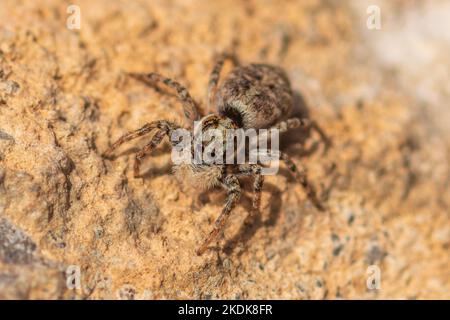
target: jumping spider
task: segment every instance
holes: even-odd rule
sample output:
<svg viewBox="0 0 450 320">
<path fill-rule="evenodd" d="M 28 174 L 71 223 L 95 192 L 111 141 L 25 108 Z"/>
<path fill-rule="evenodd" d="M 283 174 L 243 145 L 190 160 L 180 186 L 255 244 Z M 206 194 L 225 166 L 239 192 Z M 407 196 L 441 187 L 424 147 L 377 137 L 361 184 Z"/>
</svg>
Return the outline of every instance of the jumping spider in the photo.
<svg viewBox="0 0 450 320">
<path fill-rule="evenodd" d="M 257 130 L 265 128 L 275 128 L 282 132 L 299 127 L 315 129 L 326 142 L 327 138 L 315 123 L 306 119 L 292 118 L 286 119 L 293 106 L 294 98 L 288 77 L 282 69 L 274 66 L 263 64 L 251 64 L 247 66 L 240 66 L 233 55 L 222 54 L 217 61 L 210 75 L 208 90 L 207 108 L 215 107 L 218 114 L 211 114 L 201 117 L 195 102 L 191 97 L 187 89 L 177 82 L 156 73 L 143 74 L 130 72 L 129 76 L 151 86 L 161 83 L 177 91 L 177 95 L 183 106 L 186 123 L 186 128 L 191 129 L 194 121 L 199 121 L 203 130 L 212 128 L 223 130 L 239 128 L 253 128 Z M 226 203 L 213 228 L 209 235 L 197 251 L 198 256 L 203 254 L 209 245 L 224 227 L 231 212 L 240 198 L 241 189 L 238 177 L 250 176 L 254 178 L 253 188 L 252 213 L 259 211 L 260 203 L 260 195 L 264 179 L 261 173 L 262 166 L 258 164 L 200 164 L 188 163 L 174 166 L 174 172 L 179 179 L 185 179 L 193 185 L 204 190 L 217 186 L 223 187 L 227 192 Z M 105 152 L 105 156 L 109 156 L 121 144 L 149 133 L 154 132 L 152 139 L 136 154 L 134 166 L 134 176 L 139 178 L 139 169 L 141 161 L 145 156 L 149 155 L 165 136 L 169 136 L 181 126 L 167 120 L 161 120 L 148 123 L 141 128 L 123 135 Z M 324 210 L 324 206 L 319 200 L 313 187 L 308 181 L 305 170 L 299 170 L 286 154 L 281 152 L 279 156 L 303 187 L 308 197 L 317 209 Z M 226 59 L 230 59 L 235 66 L 219 86 L 220 73 Z"/>
</svg>

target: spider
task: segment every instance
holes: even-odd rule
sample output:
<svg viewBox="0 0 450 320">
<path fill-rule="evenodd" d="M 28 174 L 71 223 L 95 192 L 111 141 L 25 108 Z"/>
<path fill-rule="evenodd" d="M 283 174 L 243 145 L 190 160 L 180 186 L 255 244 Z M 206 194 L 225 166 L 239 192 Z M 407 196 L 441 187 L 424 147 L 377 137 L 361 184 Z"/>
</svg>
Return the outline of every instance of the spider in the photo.
<svg viewBox="0 0 450 320">
<path fill-rule="evenodd" d="M 176 91 L 178 98 L 182 104 L 186 123 L 185 128 L 192 129 L 194 121 L 200 121 L 201 129 L 212 128 L 224 130 L 239 128 L 268 129 L 278 129 L 280 133 L 299 127 L 316 130 L 325 142 L 327 137 L 313 120 L 287 117 L 292 109 L 294 100 L 292 89 L 287 75 L 281 68 L 266 64 L 252 64 L 245 66 L 240 66 L 235 56 L 231 54 L 223 53 L 218 58 L 210 75 L 207 94 L 207 115 L 201 116 L 196 104 L 186 88 L 174 80 L 165 77 L 157 73 L 128 73 L 129 76 L 150 86 L 156 87 L 159 82 Z M 239 200 L 242 192 L 238 177 L 249 176 L 253 177 L 253 187 L 252 214 L 260 210 L 260 195 L 264 180 L 261 164 L 208 164 L 204 163 L 196 164 L 192 163 L 174 164 L 174 172 L 178 179 L 185 180 L 195 188 L 206 190 L 216 186 L 222 186 L 227 192 L 226 201 L 221 213 L 216 220 L 212 230 L 197 250 L 196 254 L 201 255 L 208 249 L 208 245 L 215 239 L 224 227 L 229 216 Z M 128 141 L 153 132 L 151 140 L 135 155 L 134 170 L 134 177 L 139 177 L 139 171 L 141 160 L 155 149 L 165 136 L 169 136 L 181 126 L 166 120 L 149 122 L 139 129 L 127 133 L 114 142 L 104 154 L 108 158 L 113 150 Z M 309 182 L 304 169 L 299 170 L 295 164 L 285 153 L 280 152 L 280 158 L 304 189 L 312 204 L 319 210 L 324 210 L 324 206 L 318 198 L 315 189 Z M 220 73 L 226 60 L 231 60 L 234 66 L 219 86 Z M 214 106 L 217 113 L 208 112 Z"/>
</svg>

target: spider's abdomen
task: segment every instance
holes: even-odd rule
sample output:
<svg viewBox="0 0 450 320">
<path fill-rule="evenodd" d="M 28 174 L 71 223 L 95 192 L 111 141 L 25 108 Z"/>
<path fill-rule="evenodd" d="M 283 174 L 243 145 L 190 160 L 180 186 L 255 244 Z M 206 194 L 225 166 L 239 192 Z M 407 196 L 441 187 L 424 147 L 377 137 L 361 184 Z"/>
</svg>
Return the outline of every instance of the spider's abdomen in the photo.
<svg viewBox="0 0 450 320">
<path fill-rule="evenodd" d="M 262 64 L 250 64 L 252 65 L 236 68 L 229 73 L 220 87 L 217 92 L 216 97 L 217 106 L 219 114 L 231 118 L 242 128 L 256 128 L 254 129 L 266 128 L 274 124 L 283 118 L 288 116 L 292 108 L 293 102 L 293 95 L 288 77 L 282 69 L 274 66 Z"/>
</svg>

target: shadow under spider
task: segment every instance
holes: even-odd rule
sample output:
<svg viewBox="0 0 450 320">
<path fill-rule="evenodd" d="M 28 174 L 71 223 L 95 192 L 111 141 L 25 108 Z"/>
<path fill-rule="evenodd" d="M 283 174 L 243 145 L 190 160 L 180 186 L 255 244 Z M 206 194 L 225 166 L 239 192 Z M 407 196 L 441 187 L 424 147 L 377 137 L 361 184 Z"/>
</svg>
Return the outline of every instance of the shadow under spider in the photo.
<svg viewBox="0 0 450 320">
<path fill-rule="evenodd" d="M 281 135 L 280 142 L 280 150 L 289 150 L 289 155 L 297 155 L 301 157 L 309 156 L 316 152 L 319 148 L 320 144 L 323 144 L 323 155 L 325 155 L 331 145 L 331 141 L 328 140 L 324 141 L 321 136 L 321 141 L 315 140 L 307 150 L 303 147 L 307 139 L 311 137 L 311 128 L 306 130 L 300 127 L 290 130 L 288 132 Z M 289 117 L 294 117 L 311 120 L 308 105 L 300 92 L 294 90 L 294 103 L 292 113 Z M 323 132 L 322 128 L 317 123 L 317 130 L 318 130 Z"/>
<path fill-rule="evenodd" d="M 265 183 L 263 189 L 271 193 L 269 217 L 263 221 L 261 213 L 250 214 L 252 211 L 252 201 L 250 197 L 246 195 L 242 195 L 241 200 L 241 204 L 246 210 L 248 214 L 237 233 L 231 239 L 227 240 L 222 250 L 228 255 L 232 254 L 238 246 L 243 246 L 243 250 L 238 253 L 238 257 L 248 250 L 248 243 L 260 228 L 274 226 L 278 220 L 280 215 L 282 203 L 281 192 L 278 187 L 270 183 Z"/>
</svg>

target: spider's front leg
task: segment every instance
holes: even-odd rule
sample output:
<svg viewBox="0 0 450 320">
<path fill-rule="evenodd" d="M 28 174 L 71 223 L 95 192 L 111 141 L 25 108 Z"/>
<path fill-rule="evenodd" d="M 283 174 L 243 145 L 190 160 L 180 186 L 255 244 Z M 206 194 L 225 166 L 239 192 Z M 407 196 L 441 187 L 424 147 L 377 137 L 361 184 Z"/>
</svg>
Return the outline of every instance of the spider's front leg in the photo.
<svg viewBox="0 0 450 320">
<path fill-rule="evenodd" d="M 126 142 L 144 135 L 156 129 L 158 130 L 147 145 L 146 145 L 136 154 L 134 166 L 134 177 L 139 177 L 139 172 L 140 162 L 146 155 L 150 154 L 153 149 L 158 146 L 164 137 L 166 135 L 170 136 L 173 131 L 180 127 L 174 123 L 164 120 L 160 120 L 149 123 L 145 125 L 139 129 L 128 133 L 119 138 L 104 154 L 105 157 L 109 157 L 112 152 L 118 147 L 122 144 Z"/>
<path fill-rule="evenodd" d="M 136 154 L 133 168 L 134 170 L 134 177 L 137 178 L 139 177 L 140 168 L 141 160 L 146 156 L 150 154 L 153 150 L 155 148 L 160 144 L 165 135 L 168 135 L 168 131 L 163 130 L 159 130 L 152 138 L 150 142 L 146 145 Z"/>
<path fill-rule="evenodd" d="M 176 81 L 169 78 L 163 76 L 157 73 L 152 72 L 147 74 L 141 73 L 129 73 L 129 77 L 130 76 L 148 85 L 154 86 L 158 83 L 163 83 L 170 88 L 176 90 L 178 98 L 181 102 L 183 106 L 184 115 L 187 123 L 186 123 L 189 129 L 193 126 L 193 122 L 199 119 L 200 117 L 197 106 L 186 88 Z"/>
<path fill-rule="evenodd" d="M 181 128 L 174 123 L 168 122 L 166 121 L 164 126 L 160 127 L 159 131 L 154 135 L 150 142 L 146 145 L 137 153 L 135 157 L 134 170 L 134 177 L 137 178 L 139 177 L 140 165 L 142 159 L 146 156 L 150 154 L 161 142 L 163 138 L 167 135 L 170 139 L 171 135 L 175 130 Z"/>
<path fill-rule="evenodd" d="M 241 189 L 239 181 L 235 175 L 227 175 L 223 181 L 223 186 L 227 191 L 227 198 L 226 203 L 220 215 L 216 220 L 214 228 L 210 233 L 206 239 L 197 251 L 197 255 L 202 255 L 206 250 L 209 244 L 217 237 L 219 233 L 224 227 L 232 210 L 235 206 L 241 195 Z"/>
<path fill-rule="evenodd" d="M 166 126 L 170 125 L 170 123 L 166 121 L 162 120 L 158 120 L 160 121 L 154 121 L 146 124 L 142 127 L 138 129 L 125 134 L 122 136 L 112 144 L 108 150 L 103 153 L 103 157 L 104 156 L 108 158 L 114 150 L 124 143 L 142 136 L 149 133 L 155 129 L 160 129 Z"/>
</svg>

